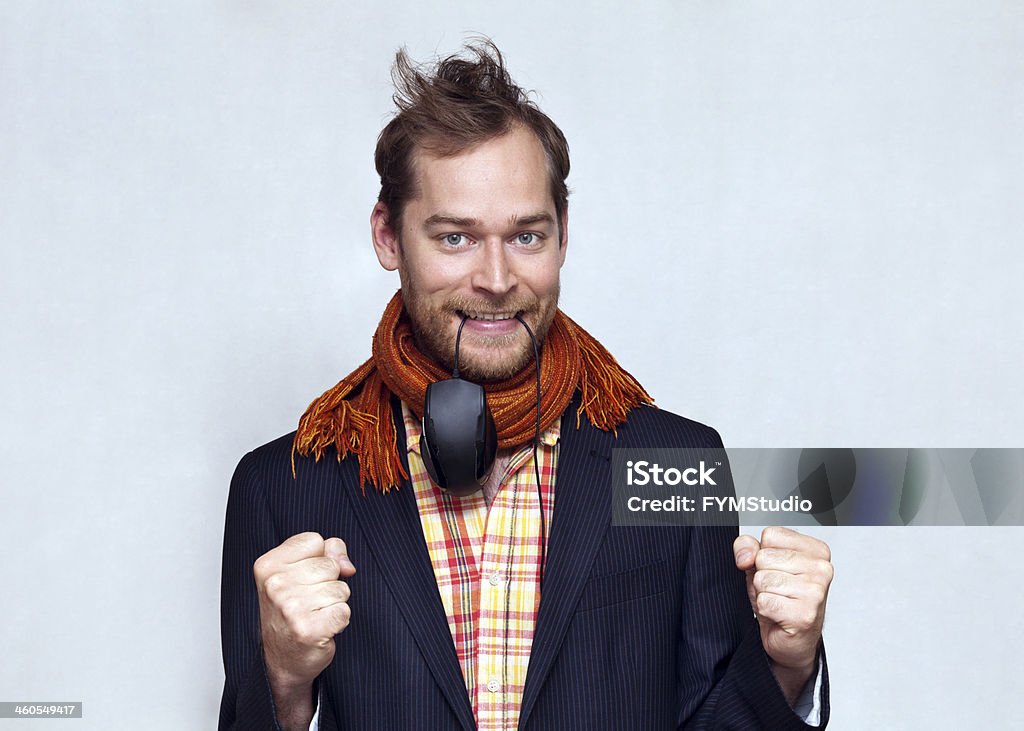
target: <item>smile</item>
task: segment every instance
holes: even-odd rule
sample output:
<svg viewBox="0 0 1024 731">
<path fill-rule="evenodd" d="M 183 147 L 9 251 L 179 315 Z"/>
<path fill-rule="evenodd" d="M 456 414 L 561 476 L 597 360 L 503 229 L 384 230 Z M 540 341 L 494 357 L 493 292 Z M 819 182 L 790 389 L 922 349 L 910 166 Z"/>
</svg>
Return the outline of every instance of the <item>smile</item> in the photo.
<svg viewBox="0 0 1024 731">
<path fill-rule="evenodd" d="M 486 321 L 492 321 L 511 320 L 516 316 L 517 312 L 503 312 L 493 313 L 470 311 L 458 311 L 460 315 L 464 315 L 473 320 Z"/>
</svg>

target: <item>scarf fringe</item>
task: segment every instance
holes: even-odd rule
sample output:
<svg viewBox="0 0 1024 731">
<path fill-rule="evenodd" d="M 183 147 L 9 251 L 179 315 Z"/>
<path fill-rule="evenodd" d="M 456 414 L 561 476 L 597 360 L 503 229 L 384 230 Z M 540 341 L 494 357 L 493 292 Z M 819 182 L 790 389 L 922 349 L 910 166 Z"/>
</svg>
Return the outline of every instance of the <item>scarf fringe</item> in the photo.
<svg viewBox="0 0 1024 731">
<path fill-rule="evenodd" d="M 576 331 L 581 359 L 580 377 L 581 403 L 576 416 L 576 429 L 580 427 L 581 415 L 585 412 L 589 421 L 596 427 L 604 431 L 610 431 L 617 437 L 617 426 L 625 422 L 630 411 L 642 404 L 653 404 L 653 399 L 633 376 L 619 365 L 613 355 L 596 339 L 577 325 L 573 320 L 566 318 Z"/>
</svg>

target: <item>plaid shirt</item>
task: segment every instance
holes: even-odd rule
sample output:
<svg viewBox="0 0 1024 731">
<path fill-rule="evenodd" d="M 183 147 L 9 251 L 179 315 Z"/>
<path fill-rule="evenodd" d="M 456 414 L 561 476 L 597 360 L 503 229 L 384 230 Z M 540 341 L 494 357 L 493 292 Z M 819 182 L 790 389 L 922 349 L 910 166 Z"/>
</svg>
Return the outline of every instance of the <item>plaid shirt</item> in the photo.
<svg viewBox="0 0 1024 731">
<path fill-rule="evenodd" d="M 517 728 L 540 598 L 540 512 L 531 443 L 517 450 L 510 460 L 490 508 L 481 492 L 463 499 L 444 495 L 430 480 L 420 456 L 421 423 L 403 404 L 410 476 L 435 577 L 479 731 L 504 731 Z M 538 458 L 547 537 L 550 533 L 560 424 L 557 420 L 539 439 Z"/>
</svg>

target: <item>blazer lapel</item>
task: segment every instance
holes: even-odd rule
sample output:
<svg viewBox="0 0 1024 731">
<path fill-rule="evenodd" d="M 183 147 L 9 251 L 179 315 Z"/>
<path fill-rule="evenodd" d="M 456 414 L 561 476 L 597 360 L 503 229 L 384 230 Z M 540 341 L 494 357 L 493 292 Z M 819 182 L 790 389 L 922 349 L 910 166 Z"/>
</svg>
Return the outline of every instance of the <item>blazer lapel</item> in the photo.
<svg viewBox="0 0 1024 731">
<path fill-rule="evenodd" d="M 433 568 L 423 536 L 422 527 L 412 486 L 407 479 L 398 489 L 384 495 L 368 485 L 365 497 L 361 494 L 357 480 L 348 479 L 346 487 L 357 518 L 366 535 L 375 560 L 398 603 L 419 648 L 437 682 L 464 729 L 471 731 L 476 728 L 472 709 L 434 576 Z M 404 465 L 408 469 L 402 414 L 399 406 L 395 415 L 398 438 L 398 450 Z"/>
<path fill-rule="evenodd" d="M 570 423 L 562 427 L 555 486 L 555 504 L 544 582 L 518 726 L 524 728 L 559 649 L 598 550 L 611 521 L 611 501 L 604 483 L 609 479 L 613 434 L 595 429 L 584 416 L 578 430 L 573 423 L 578 406 L 578 393 L 562 418 Z"/>
</svg>

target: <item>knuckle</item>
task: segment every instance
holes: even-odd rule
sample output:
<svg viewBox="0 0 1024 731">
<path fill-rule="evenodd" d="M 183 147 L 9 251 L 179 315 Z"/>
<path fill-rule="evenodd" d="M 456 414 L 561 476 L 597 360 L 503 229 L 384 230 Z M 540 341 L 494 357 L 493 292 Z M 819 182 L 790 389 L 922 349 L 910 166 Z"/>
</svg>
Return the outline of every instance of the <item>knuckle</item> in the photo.
<svg viewBox="0 0 1024 731">
<path fill-rule="evenodd" d="M 829 561 L 830 563 L 832 557 L 830 548 L 828 544 L 822 541 L 820 543 L 822 550 L 822 555 L 825 561 Z"/>
<path fill-rule="evenodd" d="M 339 633 L 345 629 L 349 624 L 351 620 L 351 608 L 347 603 L 336 604 L 332 613 L 334 621 L 332 628 L 335 634 Z"/>
<path fill-rule="evenodd" d="M 835 573 L 834 565 L 830 562 L 826 562 L 824 570 L 827 579 L 829 583 L 834 579 Z"/>
<path fill-rule="evenodd" d="M 272 599 L 280 594 L 283 590 L 287 588 L 288 583 L 287 579 L 281 572 L 270 574 L 263 579 L 263 585 L 265 593 Z"/>
<path fill-rule="evenodd" d="M 307 645 L 313 644 L 317 641 L 318 637 L 315 626 L 306 615 L 291 614 L 287 616 L 287 624 L 290 633 L 296 642 Z"/>
<path fill-rule="evenodd" d="M 303 603 L 299 597 L 293 595 L 283 598 L 279 602 L 279 607 L 282 613 L 293 623 L 298 623 L 302 615 Z"/>
<path fill-rule="evenodd" d="M 324 539 L 318 532 L 305 532 L 297 534 L 290 539 L 300 546 L 312 551 L 323 551 Z"/>
<path fill-rule="evenodd" d="M 347 602 L 351 595 L 351 589 L 347 582 L 339 582 L 340 585 L 339 590 L 339 594 L 342 600 Z"/>
<path fill-rule="evenodd" d="M 253 564 L 253 573 L 258 580 L 266 570 L 266 553 L 256 559 Z"/>
<path fill-rule="evenodd" d="M 819 560 L 817 563 L 817 574 L 824 579 L 827 583 L 831 582 L 834 576 L 834 567 L 828 560 Z"/>
<path fill-rule="evenodd" d="M 295 640 L 302 645 L 316 645 L 321 639 L 308 623 L 302 622 L 295 622 L 292 629 Z"/>
<path fill-rule="evenodd" d="M 813 629 L 817 623 L 817 612 L 811 609 L 804 612 L 801 618 L 801 625 L 806 629 Z"/>
</svg>

